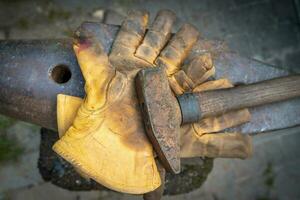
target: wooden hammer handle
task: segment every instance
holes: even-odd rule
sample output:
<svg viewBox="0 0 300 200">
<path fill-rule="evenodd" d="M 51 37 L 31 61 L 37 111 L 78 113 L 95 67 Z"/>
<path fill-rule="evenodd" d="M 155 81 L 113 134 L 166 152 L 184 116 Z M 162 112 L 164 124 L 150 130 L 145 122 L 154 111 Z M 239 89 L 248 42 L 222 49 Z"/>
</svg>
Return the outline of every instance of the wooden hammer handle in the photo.
<svg viewBox="0 0 300 200">
<path fill-rule="evenodd" d="M 217 90 L 198 93 L 194 93 L 198 102 L 200 113 L 201 111 L 201 118 L 212 116 L 216 116 L 223 113 L 233 110 L 252 107 L 275 102 L 281 101 L 300 96 L 300 75 L 294 75 L 265 81 L 248 85 L 244 85 L 235 87 L 234 88 Z"/>
</svg>

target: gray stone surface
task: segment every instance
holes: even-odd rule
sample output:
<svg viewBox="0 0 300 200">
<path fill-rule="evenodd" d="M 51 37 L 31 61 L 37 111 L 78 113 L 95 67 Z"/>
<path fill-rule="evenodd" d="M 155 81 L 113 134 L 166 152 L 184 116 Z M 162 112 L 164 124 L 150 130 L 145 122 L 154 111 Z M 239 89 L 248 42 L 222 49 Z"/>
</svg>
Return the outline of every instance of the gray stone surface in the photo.
<svg viewBox="0 0 300 200">
<path fill-rule="evenodd" d="M 14 139 L 23 149 L 23 152 L 21 157 L 15 161 L 11 161 L 6 163 L 1 163 L 0 168 L 0 193 L 8 190 L 37 185 L 42 182 L 43 182 L 37 168 L 37 161 L 39 154 L 39 140 L 40 142 L 39 133 L 39 127 L 27 123 L 21 122 L 17 122 L 11 126 L 5 131 L 7 135 L 10 139 Z"/>
<path fill-rule="evenodd" d="M 35 200 L 41 199 L 48 200 L 59 199 L 70 200 L 81 199 L 92 200 L 96 200 L 100 198 L 100 196 L 98 192 L 68 192 L 65 190 L 55 186 L 49 183 L 44 183 L 39 185 L 31 187 L 23 188 L 20 189 L 16 191 L 17 190 L 12 190 L 8 192 L 5 193 L 5 198 L 9 199 L 22 200 L 26 199 Z"/>
<path fill-rule="evenodd" d="M 211 39 L 218 39 L 225 40 L 231 48 L 244 56 L 249 57 L 300 73 L 300 0 L 229 0 L 225 1 L 217 0 L 204 0 L 200 1 L 194 0 L 177 1 L 171 0 L 154 0 L 150 1 L 142 0 L 126 0 L 108 1 L 102 0 L 96 1 L 92 0 L 78 1 L 43 0 L 39 1 L 29 0 L 0 0 L 0 39 L 34 39 L 70 37 L 74 29 L 83 21 L 104 21 L 111 24 L 120 24 L 123 16 L 131 9 L 146 9 L 150 11 L 152 20 L 160 8 L 167 8 L 175 11 L 179 19 L 174 30 L 175 32 L 183 22 L 189 22 L 198 27 L 204 37 Z M 300 199 L 298 186 L 300 182 L 299 161 L 300 152 L 298 145 L 300 133 L 300 128 L 296 128 L 269 134 L 254 136 L 254 153 L 253 158 L 245 161 L 228 159 L 216 159 L 213 170 L 203 187 L 196 191 L 183 195 L 167 197 L 163 199 Z M 70 192 L 43 182 L 37 170 L 37 164 L 39 137 L 37 128 L 22 122 L 17 122 L 6 130 L 9 136 L 18 141 L 25 149 L 24 153 L 18 160 L 5 163 L 0 165 L 0 199 L 117 199 L 141 199 L 141 197 L 120 194 L 112 192 Z M 103 8 L 105 12 L 103 19 L 94 15 L 95 11 Z"/>
<path fill-rule="evenodd" d="M 5 35 L 4 31 L 0 31 L 0 40 L 5 39 Z"/>
</svg>

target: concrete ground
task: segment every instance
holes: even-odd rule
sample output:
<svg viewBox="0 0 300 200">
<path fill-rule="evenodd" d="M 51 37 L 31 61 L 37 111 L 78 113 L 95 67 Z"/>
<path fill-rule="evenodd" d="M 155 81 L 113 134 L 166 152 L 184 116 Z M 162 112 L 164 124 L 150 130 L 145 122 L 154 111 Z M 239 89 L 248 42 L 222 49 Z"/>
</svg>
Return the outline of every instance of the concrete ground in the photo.
<svg viewBox="0 0 300 200">
<path fill-rule="evenodd" d="M 184 21 L 190 22 L 198 27 L 205 38 L 225 40 L 231 48 L 244 56 L 253 58 L 281 68 L 285 68 L 300 73 L 300 0 L 255 0 L 251 1 L 239 0 L 208 0 L 194 1 L 190 0 L 180 1 L 169 0 L 163 1 L 126 0 L 112 1 L 96 0 L 75 1 L 43 0 L 39 1 L 25 0 L 0 0 L 0 39 L 33 39 L 70 37 L 74 29 L 84 20 L 95 21 L 102 21 L 113 24 L 120 24 L 122 18 L 129 9 L 143 8 L 149 10 L 153 19 L 158 9 L 167 8 L 175 11 L 179 18 L 176 28 Z M 213 170 L 204 184 L 201 188 L 188 194 L 169 197 L 163 199 L 300 199 L 300 192 L 298 188 L 300 181 L 300 173 L 298 169 L 300 162 L 300 151 L 297 147 L 300 136 L 300 127 L 286 130 L 262 134 L 254 137 L 254 146 L 255 152 L 253 158 L 244 161 L 232 159 L 215 159 Z M 45 182 L 41 179 L 37 167 L 39 136 L 39 128 L 33 125 L 22 122 L 15 121 L 8 123 L 6 118 L 0 116 L 0 135 L 5 135 L 18 142 L 23 149 L 21 156 L 17 160 L 0 163 L 0 199 L 142 199 L 138 197 L 110 192 L 70 192 Z"/>
</svg>

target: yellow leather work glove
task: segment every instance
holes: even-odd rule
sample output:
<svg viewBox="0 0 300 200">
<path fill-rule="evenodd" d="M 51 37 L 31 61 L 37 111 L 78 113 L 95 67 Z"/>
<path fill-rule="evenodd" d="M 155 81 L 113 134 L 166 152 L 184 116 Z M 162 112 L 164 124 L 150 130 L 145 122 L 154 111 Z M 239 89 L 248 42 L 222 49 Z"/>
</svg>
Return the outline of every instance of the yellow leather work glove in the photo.
<svg viewBox="0 0 300 200">
<path fill-rule="evenodd" d="M 166 52 L 162 51 L 170 37 L 171 30 L 175 17 L 174 13 L 165 10 L 159 13 L 145 35 L 148 19 L 148 13 L 140 11 L 132 11 L 124 21 L 112 46 L 111 52 L 107 57 L 99 41 L 92 35 L 96 33 L 82 25 L 75 34 L 74 50 L 84 78 L 86 96 L 82 102 L 79 98 L 62 95 L 58 95 L 57 107 L 58 126 L 61 137 L 53 147 L 54 151 L 71 163 L 82 173 L 109 188 L 121 192 L 139 194 L 146 193 L 159 187 L 161 183 L 160 177 L 155 163 L 152 146 L 148 140 L 144 130 L 135 89 L 134 78 L 139 70 L 146 67 L 153 67 L 157 57 L 163 59 Z M 192 26 L 185 23 L 167 47 L 178 49 L 178 58 L 182 59 L 196 41 L 198 37 L 198 31 Z"/>
<path fill-rule="evenodd" d="M 74 48 L 86 82 L 86 90 L 87 96 L 84 101 L 80 98 L 63 95 L 59 95 L 57 101 L 57 113 L 59 133 L 62 138 L 55 144 L 54 149 L 87 176 L 112 189 L 123 192 L 140 194 L 153 190 L 161 184 L 153 156 L 152 148 L 145 135 L 134 89 L 134 77 L 141 68 L 157 65 L 165 68 L 169 76 L 170 83 L 175 93 L 179 94 L 176 88 L 183 92 L 201 88 L 201 83 L 214 74 L 214 68 L 208 61 L 212 59 L 204 56 L 195 50 L 196 56 L 192 48 L 198 39 L 198 33 L 192 26 L 187 24 L 183 25 L 176 35 L 166 44 L 169 39 L 171 29 L 175 16 L 168 11 L 161 11 L 148 31 L 144 36 L 148 15 L 142 12 L 137 11 L 129 13 L 128 17 L 124 22 L 114 43 L 107 62 L 107 56 L 99 49 L 100 45 L 89 36 L 89 45 L 78 43 Z M 251 144 L 250 139 L 239 134 L 203 134 L 220 131 L 226 128 L 248 121 L 250 116 L 248 110 L 246 109 L 236 112 L 228 113 L 213 119 L 206 119 L 196 124 L 183 126 L 181 133 L 181 157 L 205 156 L 214 157 L 218 156 L 225 157 L 245 157 Z M 116 72 L 109 78 L 110 73 L 100 71 L 102 67 Z M 216 120 L 221 122 L 220 126 L 210 124 Z M 183 65 L 183 61 L 187 58 L 188 64 Z M 211 135 L 213 140 L 206 138 Z M 84 32 L 84 25 L 80 31 Z M 105 87 L 101 87 L 104 83 Z"/>
</svg>

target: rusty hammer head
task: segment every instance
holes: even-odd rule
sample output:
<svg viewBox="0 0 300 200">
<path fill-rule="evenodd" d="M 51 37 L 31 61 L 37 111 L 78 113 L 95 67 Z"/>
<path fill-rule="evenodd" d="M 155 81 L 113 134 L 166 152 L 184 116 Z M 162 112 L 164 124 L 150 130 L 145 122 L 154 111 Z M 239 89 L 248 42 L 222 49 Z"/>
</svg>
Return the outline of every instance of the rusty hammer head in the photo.
<svg viewBox="0 0 300 200">
<path fill-rule="evenodd" d="M 139 72 L 136 78 L 136 85 L 137 93 L 142 112 L 145 128 L 148 136 L 162 164 L 168 171 L 176 174 L 180 172 L 180 158 L 179 135 L 181 120 L 181 112 L 176 97 L 172 93 L 164 69 L 158 68 L 150 68 L 142 70 Z"/>
</svg>

